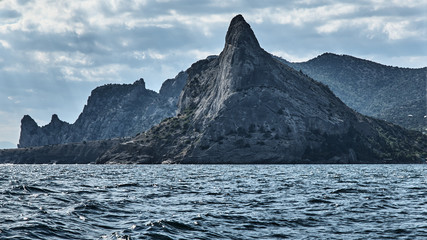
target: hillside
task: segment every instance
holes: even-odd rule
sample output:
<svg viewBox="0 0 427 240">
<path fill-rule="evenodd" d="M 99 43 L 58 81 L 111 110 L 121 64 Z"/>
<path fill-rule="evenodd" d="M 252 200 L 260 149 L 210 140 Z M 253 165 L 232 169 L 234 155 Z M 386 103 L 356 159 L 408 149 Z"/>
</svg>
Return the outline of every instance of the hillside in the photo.
<svg viewBox="0 0 427 240">
<path fill-rule="evenodd" d="M 427 81 L 427 67 L 418 69 L 403 68 L 387 66 L 370 61 L 346 55 L 338 55 L 330 53 L 326 53 L 306 62 L 296 63 L 291 63 L 285 60 L 281 59 L 282 62 L 292 67 L 298 71 L 300 70 L 312 78 L 329 86 L 334 93 L 345 103 L 350 107 L 363 114 L 385 120 L 402 126 L 411 129 L 427 132 L 427 117 L 426 87 Z"/>
</svg>

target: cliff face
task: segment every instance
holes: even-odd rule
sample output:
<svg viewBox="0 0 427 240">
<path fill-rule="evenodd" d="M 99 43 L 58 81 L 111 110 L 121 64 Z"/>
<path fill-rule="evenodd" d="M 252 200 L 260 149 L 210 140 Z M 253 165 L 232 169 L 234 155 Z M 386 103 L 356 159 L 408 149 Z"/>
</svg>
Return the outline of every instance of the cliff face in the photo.
<svg viewBox="0 0 427 240">
<path fill-rule="evenodd" d="M 345 103 L 352 108 L 361 113 L 388 121 L 410 129 L 427 132 L 427 119 L 425 118 L 427 105 L 425 95 L 426 91 L 427 73 L 427 67 L 418 69 L 401 68 L 382 65 L 377 63 L 345 55 L 338 55 L 330 53 L 326 53 L 306 62 L 298 63 L 291 63 L 282 59 L 280 60 L 286 64 L 329 86 L 334 93 Z"/>
<path fill-rule="evenodd" d="M 168 116 L 175 115 L 173 107 L 164 103 L 163 99 L 156 92 L 146 89 L 144 81 L 141 79 L 133 84 L 119 85 L 112 84 L 99 87 L 92 91 L 91 95 L 88 99 L 87 103 L 79 117 L 73 125 L 76 133 L 70 136 L 69 142 L 77 142 L 87 140 L 107 139 L 112 137 L 133 136 L 138 133 L 144 131 Z"/>
<path fill-rule="evenodd" d="M 98 163 L 351 163 L 420 162 L 427 146 L 425 136 L 382 121 L 369 118 L 356 113 L 342 102 L 324 85 L 295 70 L 275 59 L 261 48 L 252 30 L 239 14 L 232 20 L 226 36 L 224 49 L 218 57 L 200 61 L 194 64 L 187 70 L 188 80 L 180 97 L 177 117 L 167 119 L 145 133 L 114 147 L 98 159 Z"/>
<path fill-rule="evenodd" d="M 19 148 L 31 146 L 37 146 L 54 144 L 66 142 L 67 137 L 70 133 L 71 129 L 71 125 L 68 123 L 60 120 L 56 114 L 53 114 L 51 120 L 51 122 L 45 126 L 39 127 L 35 121 L 28 115 L 25 115 L 21 121 L 21 127 L 20 140 L 18 146 Z M 60 133 L 62 134 L 55 134 Z"/>
<path fill-rule="evenodd" d="M 159 93 L 162 98 L 166 99 L 169 104 L 175 107 L 176 107 L 179 99 L 180 94 L 185 85 L 188 76 L 187 72 L 183 71 L 181 71 L 175 78 L 166 80 L 162 85 L 161 89 L 160 89 Z"/>
<path fill-rule="evenodd" d="M 187 73 L 181 72 L 176 78 L 167 80 L 162 86 L 160 94 L 145 88 L 145 84 L 143 78 L 132 84 L 111 84 L 102 86 L 93 90 L 82 112 L 74 124 L 69 124 L 60 120 L 57 115 L 53 115 L 51 121 L 48 125 L 41 127 L 28 115 L 24 116 L 21 122 L 21 133 L 18 148 L 38 146 L 105 139 L 120 137 L 133 136 L 146 130 L 158 123 L 165 118 L 176 115 L 177 101 L 180 93 L 186 81 Z"/>
</svg>

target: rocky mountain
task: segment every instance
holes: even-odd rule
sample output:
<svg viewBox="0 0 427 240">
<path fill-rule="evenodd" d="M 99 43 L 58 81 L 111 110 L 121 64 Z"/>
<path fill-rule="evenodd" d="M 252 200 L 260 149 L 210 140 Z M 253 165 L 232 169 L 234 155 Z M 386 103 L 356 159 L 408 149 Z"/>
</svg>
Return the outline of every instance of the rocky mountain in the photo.
<svg viewBox="0 0 427 240">
<path fill-rule="evenodd" d="M 402 126 L 411 129 L 427 132 L 427 113 L 426 85 L 427 83 L 427 67 L 416 69 L 394 67 L 382 65 L 374 62 L 345 55 L 338 55 L 330 53 L 326 53 L 306 62 L 296 63 L 291 63 L 282 59 L 280 60 L 286 64 L 329 86 L 334 93 L 345 103 L 350 107 L 363 114 L 385 120 Z"/>
<path fill-rule="evenodd" d="M 18 148 L 56 144 L 107 139 L 119 137 L 133 136 L 148 129 L 165 118 L 176 115 L 177 103 L 179 95 L 186 81 L 187 76 L 187 72 L 181 72 L 175 78 L 166 80 L 163 84 L 159 93 L 146 89 L 144 80 L 141 79 L 132 84 L 110 84 L 99 87 L 93 90 L 82 112 L 74 124 L 70 124 L 60 120 L 56 114 L 53 115 L 50 123 L 45 126 L 39 127 L 35 121 L 28 115 L 24 116 L 21 122 L 21 132 Z"/>
<path fill-rule="evenodd" d="M 226 37 L 224 49 L 218 57 L 203 60 L 194 64 L 187 70 L 188 79 L 178 102 L 178 115 L 164 120 L 158 125 L 128 141 L 115 146 L 98 159 L 97 163 L 285 163 L 419 163 L 426 157 L 427 138 L 418 132 L 408 130 L 386 122 L 361 115 L 348 107 L 324 85 L 282 63 L 261 48 L 252 30 L 240 14 L 231 21 Z"/>
</svg>

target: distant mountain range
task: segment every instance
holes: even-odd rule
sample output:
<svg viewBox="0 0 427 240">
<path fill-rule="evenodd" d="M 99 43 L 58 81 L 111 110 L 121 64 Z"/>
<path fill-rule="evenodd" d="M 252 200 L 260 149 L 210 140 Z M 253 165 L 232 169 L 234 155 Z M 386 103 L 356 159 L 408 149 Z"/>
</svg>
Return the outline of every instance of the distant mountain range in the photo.
<svg viewBox="0 0 427 240">
<path fill-rule="evenodd" d="M 146 89 L 142 79 L 132 84 L 119 85 L 115 84 L 106 85 L 93 90 L 83 111 L 75 123 L 69 124 L 62 121 L 55 114 L 48 125 L 39 127 L 30 116 L 23 116 L 21 127 L 20 147 L 25 149 L 0 150 L 0 162 L 29 163 L 140 163 L 422 163 L 427 156 L 427 136 L 417 131 L 411 131 L 384 121 L 364 116 L 353 110 L 359 107 L 373 113 L 382 106 L 377 106 L 387 89 L 398 90 L 390 81 L 397 84 L 400 80 L 389 80 L 394 76 L 406 76 L 404 69 L 388 67 L 351 57 L 326 54 L 305 63 L 290 63 L 272 56 L 261 48 L 252 30 L 242 16 L 238 15 L 231 22 L 226 36 L 224 49 L 219 56 L 212 56 L 197 62 L 173 79 L 165 81 L 159 94 Z M 419 100 L 419 91 L 411 86 L 408 91 L 413 92 L 401 94 L 403 104 L 398 106 L 407 106 Z M 405 81 L 418 83 L 423 78 L 421 69 L 406 74 L 414 79 Z M 353 91 L 346 94 L 354 97 L 346 100 L 353 104 L 352 110 L 335 95 L 345 95 L 345 91 Z M 319 79 L 336 90 L 335 94 L 325 85 L 312 79 L 309 75 L 319 74 Z M 388 111 L 393 100 L 389 100 L 381 113 Z M 396 71 L 392 73 L 385 73 L 391 69 Z M 415 116 L 415 110 L 408 115 Z M 29 147 L 36 145 L 47 145 L 39 147 Z M 366 107 L 361 101 L 371 105 Z M 378 78 L 374 79 L 369 72 Z"/>
<path fill-rule="evenodd" d="M 301 71 L 316 80 L 328 85 L 331 89 L 342 101 L 355 110 L 363 114 L 385 120 L 402 126 L 410 129 L 427 132 L 427 99 L 426 95 L 427 89 L 427 67 L 416 69 L 394 67 L 382 65 L 371 61 L 361 59 L 346 55 L 338 55 L 330 53 L 326 53 L 306 62 L 296 63 L 292 63 L 279 58 L 281 61 L 299 71 Z"/>
</svg>

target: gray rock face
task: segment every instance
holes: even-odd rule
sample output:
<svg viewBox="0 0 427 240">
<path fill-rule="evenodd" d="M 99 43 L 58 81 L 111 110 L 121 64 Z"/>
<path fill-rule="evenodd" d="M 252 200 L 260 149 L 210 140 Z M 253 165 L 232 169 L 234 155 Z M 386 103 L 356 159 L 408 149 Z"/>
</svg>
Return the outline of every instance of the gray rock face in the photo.
<svg viewBox="0 0 427 240">
<path fill-rule="evenodd" d="M 51 122 L 45 126 L 39 127 L 35 121 L 28 115 L 25 115 L 21 121 L 21 129 L 20 140 L 18 146 L 20 148 L 30 146 L 35 146 L 48 145 L 60 143 L 66 141 L 67 136 L 70 132 L 72 126 L 68 123 L 60 120 L 56 114 L 52 115 Z M 55 134 L 60 133 L 62 134 Z"/>
<path fill-rule="evenodd" d="M 385 122 L 360 115 L 345 105 L 324 85 L 295 70 L 275 59 L 261 48 L 252 30 L 240 14 L 232 20 L 226 36 L 225 46 L 219 57 L 203 60 L 194 64 L 187 70 L 188 80 L 180 97 L 177 117 L 166 119 L 157 126 L 127 142 L 117 145 L 98 159 L 97 163 L 373 163 L 396 162 L 420 162 L 422 157 L 426 155 L 426 137 L 416 132 L 412 132 Z"/>
<path fill-rule="evenodd" d="M 281 59 L 281 61 L 297 70 L 301 70 L 309 76 L 329 86 L 334 93 L 345 103 L 352 108 L 361 113 L 388 121 L 410 129 L 427 132 L 427 118 L 425 118 L 427 105 L 426 98 L 427 67 L 416 69 L 393 67 L 380 64 L 346 55 L 338 55 L 330 53 L 326 53 L 306 62 L 298 63 L 291 63 Z"/>
<path fill-rule="evenodd" d="M 176 106 L 181 92 L 184 87 L 187 80 L 188 75 L 185 71 L 181 71 L 174 79 L 169 79 L 164 82 L 159 92 L 160 95 L 168 101 L 171 105 Z"/>
<path fill-rule="evenodd" d="M 107 139 L 119 137 L 133 136 L 148 129 L 162 120 L 167 117 L 174 116 L 176 113 L 178 97 L 186 81 L 187 74 L 181 71 L 176 78 L 167 80 L 162 86 L 159 94 L 145 88 L 145 81 L 141 79 L 132 84 L 110 84 L 99 87 L 93 90 L 82 112 L 74 124 L 69 124 L 60 120 L 56 114 L 52 116 L 52 120 L 48 125 L 41 127 L 28 115 L 24 116 L 21 122 L 21 133 L 18 148 L 47 145 Z"/>
</svg>

